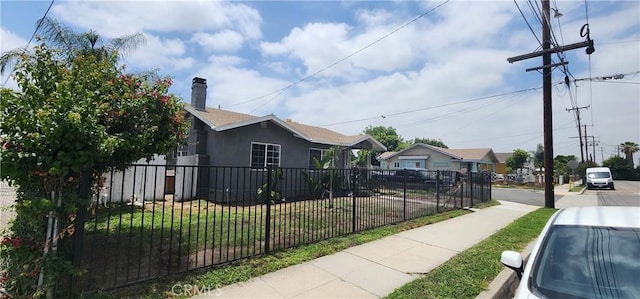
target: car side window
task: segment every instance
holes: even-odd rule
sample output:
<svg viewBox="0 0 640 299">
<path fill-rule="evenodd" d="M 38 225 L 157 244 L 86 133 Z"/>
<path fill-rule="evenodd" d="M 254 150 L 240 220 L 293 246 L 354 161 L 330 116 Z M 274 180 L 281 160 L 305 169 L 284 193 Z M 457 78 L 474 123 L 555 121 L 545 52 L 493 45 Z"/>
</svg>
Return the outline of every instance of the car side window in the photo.
<svg viewBox="0 0 640 299">
<path fill-rule="evenodd" d="M 600 298 L 600 294 L 610 294 L 605 298 L 640 298 L 640 285 L 637 280 L 640 274 L 640 230 L 605 227 L 571 226 L 558 226 L 551 229 L 547 238 L 543 243 L 542 250 L 536 261 L 531 277 L 533 282 L 532 289 L 535 293 L 540 293 L 549 298 Z"/>
</svg>

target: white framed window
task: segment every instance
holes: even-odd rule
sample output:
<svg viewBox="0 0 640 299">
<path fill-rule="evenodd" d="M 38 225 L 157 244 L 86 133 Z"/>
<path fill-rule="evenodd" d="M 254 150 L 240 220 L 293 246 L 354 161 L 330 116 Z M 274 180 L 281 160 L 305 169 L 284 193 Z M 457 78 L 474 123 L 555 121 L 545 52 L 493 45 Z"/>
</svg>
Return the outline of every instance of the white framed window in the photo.
<svg viewBox="0 0 640 299">
<path fill-rule="evenodd" d="M 319 161 L 317 162 L 321 162 L 324 157 L 327 150 L 325 149 L 310 148 L 309 151 L 309 169 L 315 169 L 317 168 L 315 160 Z"/>
<path fill-rule="evenodd" d="M 260 143 L 253 142 L 251 144 L 251 167 L 253 168 L 280 167 L 281 147 L 279 144 Z"/>
<path fill-rule="evenodd" d="M 400 163 L 401 162 L 397 161 L 393 163 L 393 167 L 396 168 L 400 168 Z"/>
</svg>

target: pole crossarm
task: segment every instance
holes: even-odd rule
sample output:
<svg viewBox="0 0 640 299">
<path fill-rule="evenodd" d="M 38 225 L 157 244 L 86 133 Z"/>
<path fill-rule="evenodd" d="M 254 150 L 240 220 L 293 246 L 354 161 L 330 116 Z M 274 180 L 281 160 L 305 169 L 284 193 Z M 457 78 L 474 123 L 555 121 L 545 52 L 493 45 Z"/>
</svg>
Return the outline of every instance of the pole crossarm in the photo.
<svg viewBox="0 0 640 299">
<path fill-rule="evenodd" d="M 557 47 L 549 49 L 543 49 L 543 50 L 521 55 L 508 58 L 507 59 L 508 62 L 511 63 L 532 58 L 539 57 L 545 54 L 551 54 L 565 51 L 572 50 L 584 47 L 593 47 L 593 40 L 589 39 L 589 40 L 581 42 L 571 44 Z"/>
<path fill-rule="evenodd" d="M 565 65 L 569 63 L 566 61 L 562 61 L 564 62 L 552 64 L 550 65 L 546 65 L 537 67 L 529 68 L 525 70 L 526 72 L 543 69 L 546 68 L 553 68 L 559 66 Z"/>
</svg>

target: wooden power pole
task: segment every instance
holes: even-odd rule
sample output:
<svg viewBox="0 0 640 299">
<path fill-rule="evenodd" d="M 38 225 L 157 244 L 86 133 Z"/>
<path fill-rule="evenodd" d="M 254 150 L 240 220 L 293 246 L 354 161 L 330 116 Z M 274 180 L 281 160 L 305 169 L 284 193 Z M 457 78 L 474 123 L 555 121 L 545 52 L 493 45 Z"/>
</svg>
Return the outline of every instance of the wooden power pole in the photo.
<svg viewBox="0 0 640 299">
<path fill-rule="evenodd" d="M 567 109 L 565 110 L 570 111 L 575 110 L 575 112 L 577 120 L 577 124 L 579 136 L 579 141 L 581 153 L 581 162 L 584 163 L 585 161 L 585 156 L 583 152 L 583 149 L 585 149 L 584 153 L 585 151 L 586 153 L 586 144 L 583 145 L 581 129 L 580 109 L 588 109 L 589 107 L 590 106 L 585 106 L 583 107 L 578 107 Z"/>
<path fill-rule="evenodd" d="M 552 122 L 552 80 L 551 73 L 553 67 L 566 64 L 568 62 L 563 62 L 556 64 L 551 64 L 551 54 L 563 51 L 587 47 L 587 53 L 590 54 L 594 52 L 593 42 L 588 35 L 586 41 L 563 46 L 559 46 L 552 49 L 551 44 L 550 11 L 550 7 L 549 0 L 542 0 L 542 50 L 514 57 L 508 58 L 508 62 L 511 63 L 536 57 L 542 56 L 543 64 L 541 67 L 529 69 L 526 71 L 543 69 L 543 109 L 544 143 L 545 192 L 545 207 L 551 208 L 555 208 L 553 172 L 553 145 Z"/>
</svg>

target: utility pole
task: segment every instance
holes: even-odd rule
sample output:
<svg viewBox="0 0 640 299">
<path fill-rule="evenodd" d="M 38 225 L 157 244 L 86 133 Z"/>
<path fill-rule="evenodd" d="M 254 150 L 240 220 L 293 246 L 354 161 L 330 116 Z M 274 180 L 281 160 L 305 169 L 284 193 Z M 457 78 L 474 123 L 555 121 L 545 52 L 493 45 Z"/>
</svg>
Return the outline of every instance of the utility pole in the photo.
<svg viewBox="0 0 640 299">
<path fill-rule="evenodd" d="M 601 161 L 605 162 L 604 161 L 604 150 L 602 146 L 600 147 L 601 155 Z"/>
<path fill-rule="evenodd" d="M 600 144 L 595 139 L 600 137 L 590 136 L 592 140 L 593 159 L 593 162 L 596 163 L 596 146 Z"/>
<path fill-rule="evenodd" d="M 580 113 L 580 109 L 587 109 L 590 107 L 588 106 L 584 106 L 582 107 L 578 107 L 567 109 L 566 110 L 566 111 L 570 111 L 575 110 L 575 112 L 577 120 L 577 126 L 579 135 L 579 139 L 581 154 L 581 161 L 583 164 L 585 160 L 584 157 L 583 148 L 586 149 L 583 145 L 581 129 Z"/>
<path fill-rule="evenodd" d="M 554 191 L 553 186 L 553 143 L 552 120 L 552 80 L 551 75 L 552 67 L 566 64 L 566 62 L 551 65 L 551 54 L 563 51 L 587 47 L 587 54 L 594 53 L 593 41 L 590 39 L 587 28 L 586 41 L 558 47 L 551 49 L 550 7 L 549 0 L 542 0 L 542 50 L 506 59 L 510 63 L 536 57 L 542 56 L 543 63 L 542 67 L 529 69 L 526 71 L 542 68 L 543 72 L 543 109 L 544 143 L 545 192 L 545 207 L 551 208 L 555 208 Z"/>
<path fill-rule="evenodd" d="M 587 160 L 591 160 L 589 159 L 588 158 L 588 139 L 587 130 L 587 126 L 585 123 L 584 128 L 584 135 L 585 149 L 585 153 L 587 157 Z"/>
</svg>

